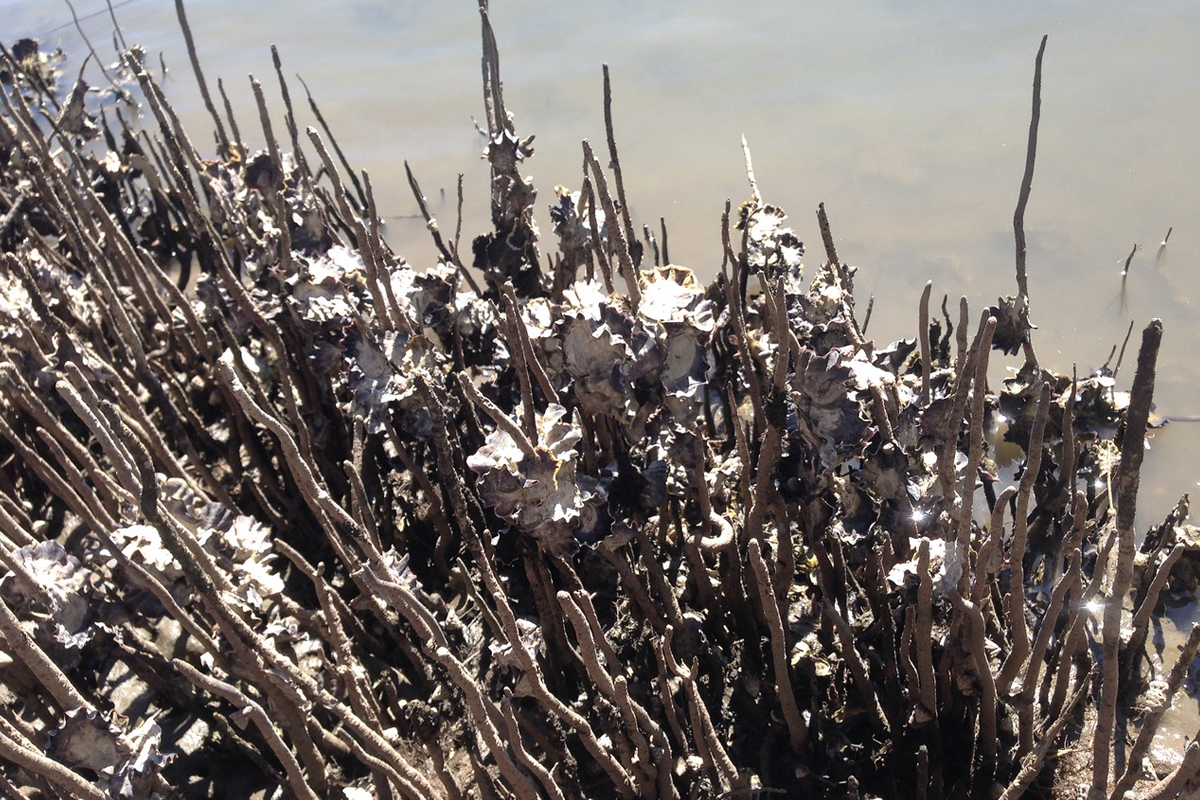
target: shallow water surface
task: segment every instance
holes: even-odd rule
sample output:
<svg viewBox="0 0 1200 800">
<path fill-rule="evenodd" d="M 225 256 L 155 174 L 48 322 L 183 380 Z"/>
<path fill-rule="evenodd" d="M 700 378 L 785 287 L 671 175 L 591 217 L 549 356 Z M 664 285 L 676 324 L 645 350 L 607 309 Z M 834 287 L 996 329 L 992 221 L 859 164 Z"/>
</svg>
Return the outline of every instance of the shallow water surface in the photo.
<svg viewBox="0 0 1200 800">
<path fill-rule="evenodd" d="M 630 204 L 639 223 L 667 223 L 671 259 L 710 277 L 720 262 L 719 219 L 726 197 L 737 203 L 748 196 L 739 136 L 747 135 L 764 199 L 787 208 L 813 263 L 823 257 L 813 211 L 825 201 L 843 259 L 859 265 L 860 315 L 870 294 L 877 296 L 869 333 L 881 343 L 916 332 L 916 302 L 925 280 L 933 280 L 935 296 L 969 297 L 973 318 L 999 295 L 1014 293 L 1012 217 L 1025 158 L 1034 57 L 1042 33 L 1048 33 L 1037 168 L 1026 219 L 1035 346 L 1044 365 L 1087 372 L 1102 363 L 1133 321 L 1135 330 L 1118 385 L 1128 388 L 1140 330 L 1153 315 L 1166 322 L 1156 398 L 1160 414 L 1200 417 L 1195 342 L 1200 252 L 1200 4 L 1043 3 L 1018 20 L 1005 5 L 743 2 L 549 4 L 498 0 L 492 7 L 508 107 L 521 134 L 535 133 L 537 153 L 526 166 L 541 194 L 543 232 L 555 184 L 579 188 L 582 138 L 604 143 L 600 64 L 611 64 L 615 125 Z M 465 172 L 465 237 L 483 231 L 487 222 L 487 175 L 472 117 L 481 117 L 478 16 L 475 3 L 365 0 L 309 4 L 199 0 L 186 6 L 209 83 L 222 76 L 245 137 L 254 140 L 257 117 L 246 75 L 254 73 L 277 98 L 268 45 L 277 43 L 303 125 L 312 123 L 296 73 L 305 79 L 353 165 L 370 171 L 394 248 L 418 266 L 432 263 L 433 252 L 402 174 L 409 161 L 445 231 L 453 231 L 455 177 Z M 212 127 L 195 89 L 172 2 L 117 0 L 115 11 L 127 42 L 145 45 L 154 64 L 163 52 L 170 96 L 197 140 Z M 1143 473 L 1139 525 L 1155 523 L 1200 479 L 1200 424 L 1177 423 L 1155 434 Z M 0 0 L 6 37 L 31 36 L 72 53 L 72 73 L 85 49 L 66 5 L 38 0 Z M 105 62 L 113 61 L 113 25 L 104 2 L 76 0 L 82 26 Z M 1137 242 L 1125 297 L 1120 297 L 1120 267 Z M 1155 257 L 1167 229 L 1173 228 L 1165 259 Z M 90 67 L 91 84 L 104 80 Z"/>
</svg>

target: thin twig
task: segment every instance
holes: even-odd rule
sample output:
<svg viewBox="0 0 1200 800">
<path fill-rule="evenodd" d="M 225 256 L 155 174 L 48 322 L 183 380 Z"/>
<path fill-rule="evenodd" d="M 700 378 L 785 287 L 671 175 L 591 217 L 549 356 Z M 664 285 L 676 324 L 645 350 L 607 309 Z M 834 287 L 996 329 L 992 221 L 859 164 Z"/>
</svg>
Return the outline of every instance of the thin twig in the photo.
<svg viewBox="0 0 1200 800">
<path fill-rule="evenodd" d="M 1036 56 L 1032 105 L 1025 167 L 1014 217 L 1014 229 L 1016 249 L 1016 279 L 1019 295 L 1027 301 L 1029 295 L 1026 268 L 1026 255 L 1027 249 L 1024 228 L 1024 216 L 1031 189 L 1035 163 L 1040 115 L 1042 68 L 1042 60 L 1048 36 L 1043 36 Z"/>
<path fill-rule="evenodd" d="M 771 583 L 758 539 L 751 539 L 746 548 L 760 602 L 769 627 L 776 691 L 788 729 L 792 751 L 798 754 L 804 750 L 807 736 L 807 728 L 800 713 L 792 687 L 792 679 L 787 656 L 789 647 L 779 607 L 776 603 Z"/>
<path fill-rule="evenodd" d="M 111 796 L 65 766 L 11 736 L 7 722 L 0 721 L 0 758 L 16 764 L 27 770 L 34 775 L 42 776 L 72 797 L 81 798 L 85 800 L 106 800 Z"/>
<path fill-rule="evenodd" d="M 931 365 L 931 352 L 929 336 L 929 303 L 932 285 L 932 281 L 926 281 L 919 304 L 919 326 L 918 330 L 922 368 L 922 404 L 927 405 L 932 400 L 930 387 Z"/>
<path fill-rule="evenodd" d="M 623 228 L 626 238 L 635 261 L 640 262 L 640 254 L 632 252 L 635 248 L 640 250 L 640 245 L 636 243 L 636 238 L 632 223 L 624 185 L 622 171 L 618 154 L 614 130 L 612 110 L 612 96 L 609 66 L 606 62 L 602 65 L 603 77 L 603 103 L 607 144 L 611 161 L 610 168 L 612 169 Z"/>
<path fill-rule="evenodd" d="M 183 33 L 189 57 L 204 103 L 216 126 L 218 141 L 223 155 L 231 155 L 230 144 L 221 119 L 215 108 L 210 94 L 197 56 L 194 39 L 188 21 L 183 0 L 175 0 L 176 13 Z"/>
<path fill-rule="evenodd" d="M 1071 718 L 1071 711 L 1085 695 L 1091 680 L 1091 674 L 1081 684 L 1062 714 L 1050 727 L 1043 736 L 1036 750 L 1023 760 L 1020 771 L 1000 796 L 999 800 L 1016 800 L 1024 795 L 1026 790 L 1040 771 L 1050 750 L 1057 744 L 1057 740 Z"/>
<path fill-rule="evenodd" d="M 668 246 L 668 236 L 667 227 L 665 221 L 665 217 L 660 217 L 660 244 L 663 266 L 670 265 Z"/>
<path fill-rule="evenodd" d="M 1044 657 L 1055 629 L 1055 624 L 1068 592 L 1077 588 L 1081 572 L 1081 553 L 1077 550 L 1072 554 L 1070 567 L 1055 586 L 1032 648 L 1022 682 L 1018 710 L 1019 753 L 1023 755 L 1032 750 L 1034 739 L 1034 696 L 1040 683 Z"/>
<path fill-rule="evenodd" d="M 284 742 L 277 728 L 271 722 L 265 710 L 233 685 L 202 673 L 190 664 L 180 659 L 172 659 L 172 666 L 196 686 L 233 704 L 238 711 L 249 717 L 266 741 L 271 750 L 280 761 L 288 777 L 290 787 L 298 797 L 318 800 L 318 796 L 304 778 L 295 756 Z"/>
<path fill-rule="evenodd" d="M 588 221 L 591 238 L 589 253 L 594 255 L 600 266 L 606 292 L 610 294 L 614 292 L 610 263 L 606 249 L 601 238 L 597 217 L 596 196 L 590 179 L 586 174 L 586 161 L 585 163 L 585 174 L 581 188 L 580 205 L 581 209 L 586 203 Z M 595 279 L 589 267 L 589 280 Z M 605 221 L 606 226 L 610 224 L 607 217 Z"/>
<path fill-rule="evenodd" d="M 640 299 L 640 290 L 636 266 L 633 261 L 629 242 L 622 228 L 615 223 L 618 217 L 615 205 L 608 190 L 606 178 L 589 142 L 584 140 L 582 144 L 586 163 L 590 169 L 594 182 L 595 192 L 604 210 L 609 239 L 614 243 L 619 266 L 619 272 L 625 280 L 632 309 L 636 313 Z"/>
<path fill-rule="evenodd" d="M 867 707 L 867 713 L 872 722 L 883 735 L 891 735 L 891 726 L 883 709 L 876 688 L 867 671 L 867 665 L 857 651 L 854 633 L 829 597 L 825 597 L 822 602 L 823 613 L 831 622 L 839 642 L 838 652 L 848 667 L 861 700 Z"/>
<path fill-rule="evenodd" d="M 1125 336 L 1122 342 L 1115 366 L 1113 367 L 1112 376 L 1115 379 L 1119 373 L 1119 370 L 1123 362 L 1123 358 L 1134 326 L 1134 320 L 1131 319 Z"/>
<path fill-rule="evenodd" d="M 751 155 L 748 143 L 744 134 L 741 136 L 741 144 L 743 152 L 745 169 L 748 181 L 751 191 L 751 203 L 756 208 L 762 205 L 762 202 L 755 176 L 752 164 Z"/>
<path fill-rule="evenodd" d="M 1026 552 L 1029 506 L 1034 486 L 1038 479 L 1042 457 L 1042 446 L 1049 405 L 1049 388 L 1039 375 L 1034 390 L 1038 399 L 1030 434 L 1025 463 L 1019 487 L 1013 521 L 1013 537 L 1010 549 L 1010 582 L 1008 598 L 1008 628 L 1013 643 L 997 681 L 1001 694 L 1007 694 L 1029 655 L 1031 645 L 1025 614 L 1024 560 Z"/>
<path fill-rule="evenodd" d="M 506 414 L 490 400 L 480 392 L 469 377 L 460 375 L 458 379 L 467 397 L 479 410 L 483 412 L 502 430 L 509 435 L 517 446 L 528 459 L 536 459 L 536 455 L 533 442 L 515 421 Z"/>
</svg>

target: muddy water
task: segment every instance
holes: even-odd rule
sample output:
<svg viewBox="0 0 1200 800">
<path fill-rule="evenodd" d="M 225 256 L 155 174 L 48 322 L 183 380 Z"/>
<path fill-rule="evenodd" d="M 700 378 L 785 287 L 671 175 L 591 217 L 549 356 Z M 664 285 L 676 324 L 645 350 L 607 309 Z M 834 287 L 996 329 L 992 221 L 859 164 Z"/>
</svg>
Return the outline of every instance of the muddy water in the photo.
<svg viewBox="0 0 1200 800">
<path fill-rule="evenodd" d="M 787 208 L 813 262 L 821 258 L 814 208 L 825 201 L 843 259 L 859 264 L 858 295 L 877 297 L 869 334 L 882 343 L 914 332 L 920 287 L 933 279 L 935 296 L 969 297 L 973 316 L 999 295 L 1014 293 L 1012 217 L 1025 158 L 1033 60 L 1041 34 L 1048 34 L 1037 168 L 1026 218 L 1035 343 L 1041 361 L 1058 370 L 1087 372 L 1103 362 L 1133 320 L 1135 331 L 1118 384 L 1128 388 L 1140 329 L 1155 315 L 1166 323 L 1156 396 L 1159 414 L 1200 418 L 1198 313 L 1200 294 L 1200 3 L 1053 2 L 1039 5 L 1018 21 L 1006 4 L 836 2 L 817 4 L 699 0 L 681 4 L 495 2 L 492 8 L 508 105 L 519 132 L 539 135 L 528 169 L 542 193 L 543 216 L 556 184 L 579 187 L 582 138 L 604 143 L 600 63 L 612 67 L 616 132 L 634 218 L 654 226 L 666 218 L 671 260 L 711 276 L 720 262 L 719 218 L 726 197 L 737 203 L 748 195 L 739 141 L 746 134 L 764 199 Z M 193 0 L 187 8 L 209 82 L 223 76 L 246 138 L 256 138 L 248 74 L 255 73 L 276 97 L 267 44 L 278 44 L 294 96 L 304 97 L 295 73 L 305 79 L 353 164 L 371 173 L 394 247 L 416 265 L 431 263 L 432 251 L 403 178 L 403 160 L 409 161 L 445 231 L 453 230 L 455 177 L 465 173 L 465 236 L 486 228 L 488 181 L 471 118 L 480 117 L 478 15 L 471 1 L 372 0 L 306 4 Z M 211 129 L 197 95 L 172 5 L 164 0 L 119 0 L 115 11 L 127 41 L 165 55 L 170 96 L 194 133 Z M 1155 434 L 1143 473 L 1138 523 L 1153 524 L 1200 481 L 1200 423 L 1178 422 Z M 32 36 L 79 56 L 83 48 L 66 5 L 46 0 L 0 0 L 4 37 Z M 112 22 L 104 2 L 74 0 L 83 27 L 106 62 L 112 61 Z M 1134 244 L 1139 244 L 1122 297 L 1120 268 Z M 1157 253 L 1168 228 L 1173 230 L 1163 258 Z"/>
</svg>

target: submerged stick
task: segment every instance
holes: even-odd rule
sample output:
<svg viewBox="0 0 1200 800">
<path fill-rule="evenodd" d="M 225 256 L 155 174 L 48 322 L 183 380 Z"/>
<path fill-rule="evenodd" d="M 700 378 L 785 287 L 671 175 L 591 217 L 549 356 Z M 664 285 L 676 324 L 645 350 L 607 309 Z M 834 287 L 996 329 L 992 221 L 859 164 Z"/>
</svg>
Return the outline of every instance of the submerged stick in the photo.
<svg viewBox="0 0 1200 800">
<path fill-rule="evenodd" d="M 1144 457 L 1145 439 L 1154 387 L 1156 364 L 1163 328 L 1161 320 L 1154 318 L 1144 330 L 1130 401 L 1126 416 L 1124 434 L 1114 487 L 1117 504 L 1117 554 L 1115 570 L 1103 617 L 1101 693 L 1093 742 L 1093 783 L 1087 800 L 1099 800 L 1108 794 L 1109 771 L 1117 709 L 1119 668 L 1118 661 L 1122 608 L 1130 587 L 1135 553 L 1134 526 L 1141 465 Z M 1114 742 L 1120 748 L 1124 743 Z"/>
<path fill-rule="evenodd" d="M 1191 743 L 1186 749 L 1183 760 L 1175 770 L 1143 797 L 1143 800 L 1167 800 L 1180 797 L 1182 792 L 1187 785 L 1200 771 L 1200 743 L 1195 736 Z"/>
<path fill-rule="evenodd" d="M 1161 700 L 1144 718 L 1136 740 L 1128 755 L 1125 769 L 1108 800 L 1121 800 L 1139 777 L 1143 760 L 1149 751 L 1163 716 L 1170 708 L 1175 696 L 1190 672 L 1200 647 L 1200 624 L 1195 624 L 1167 678 L 1166 687 Z"/>
<path fill-rule="evenodd" d="M 1157 252 L 1155 261 L 1157 267 L 1162 267 L 1166 260 L 1166 250 L 1173 227 L 1169 227 L 1167 232 L 1160 244 Z"/>
</svg>

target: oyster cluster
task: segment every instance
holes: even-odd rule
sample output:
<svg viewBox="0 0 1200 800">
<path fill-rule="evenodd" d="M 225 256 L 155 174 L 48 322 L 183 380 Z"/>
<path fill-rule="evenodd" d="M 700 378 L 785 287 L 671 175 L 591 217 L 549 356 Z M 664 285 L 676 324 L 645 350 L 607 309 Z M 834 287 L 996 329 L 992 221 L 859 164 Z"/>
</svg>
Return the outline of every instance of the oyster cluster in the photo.
<svg viewBox="0 0 1200 800">
<path fill-rule="evenodd" d="M 384 240 L 368 184 L 346 183 L 324 133 L 301 138 L 280 72 L 290 141 L 254 153 L 219 115 L 214 158 L 198 155 L 135 49 L 119 69 L 147 113 L 139 128 L 94 109 L 82 89 L 60 99 L 55 65 L 26 41 L 5 54 L 0 95 L 0 794 L 48 798 L 597 798 L 866 797 L 1173 796 L 1195 779 L 1198 747 L 1150 760 L 1153 736 L 1200 648 L 1199 632 L 1176 655 L 1150 635 L 1164 599 L 1195 588 L 1196 529 L 1187 524 L 1187 498 L 1137 545 L 1132 525 L 1161 325 L 1146 327 L 1131 391 L 1121 393 L 1107 368 L 1080 379 L 1054 374 L 1035 360 L 1025 290 L 987 310 L 972 331 L 965 299 L 958 319 L 929 320 L 927 292 L 916 337 L 879 348 L 865 336 L 854 294 L 855 268 L 839 261 L 823 208 L 817 218 L 827 256 L 805 275 L 804 247 L 782 210 L 757 196 L 724 217 L 724 265 L 708 284 L 633 229 L 614 144 L 605 170 L 587 143 L 580 191 L 559 187 L 549 213 L 558 253 L 543 255 L 533 183 L 518 171 L 534 151 L 504 106 L 494 35 L 481 2 L 493 228 L 467 247 L 444 239 L 409 177 L 442 258 L 419 271 Z M 1025 353 L 1008 381 L 989 382 L 991 353 Z M 1021 450 L 1015 465 L 995 459 L 1002 438 Z"/>
</svg>

